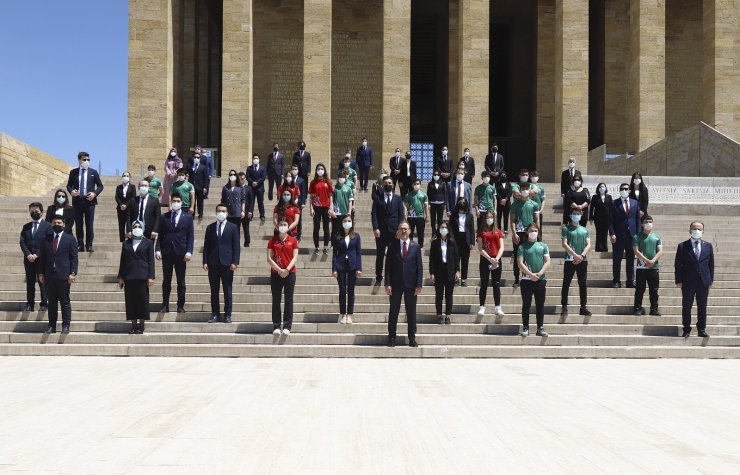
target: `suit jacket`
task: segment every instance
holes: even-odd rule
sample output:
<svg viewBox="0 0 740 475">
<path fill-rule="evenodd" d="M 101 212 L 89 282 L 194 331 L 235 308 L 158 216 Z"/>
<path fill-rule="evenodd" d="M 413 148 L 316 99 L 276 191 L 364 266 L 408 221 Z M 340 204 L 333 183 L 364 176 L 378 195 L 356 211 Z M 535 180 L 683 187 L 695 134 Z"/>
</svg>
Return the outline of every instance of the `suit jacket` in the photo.
<svg viewBox="0 0 740 475">
<path fill-rule="evenodd" d="M 385 279 L 386 285 L 395 288 L 408 289 L 421 288 L 423 283 L 423 258 L 420 246 L 415 242 L 410 239 L 405 260 L 402 255 L 402 247 L 399 239 L 394 238 L 388 247 L 385 263 Z"/>
<path fill-rule="evenodd" d="M 267 175 L 272 178 L 277 177 L 282 177 L 284 174 L 284 167 L 285 157 L 283 153 L 277 152 L 278 153 L 273 152 L 268 155 L 266 164 L 267 170 Z"/>
<path fill-rule="evenodd" d="M 456 180 L 449 183 L 447 193 L 447 209 L 449 213 L 456 209 L 458 186 L 457 182 Z M 468 204 L 469 209 L 472 213 L 473 209 L 472 188 L 468 182 L 464 181 L 462 182 L 463 190 L 463 196 L 466 200 Z"/>
<path fill-rule="evenodd" d="M 72 234 L 72 228 L 74 224 L 75 216 L 74 207 L 61 208 L 61 205 L 53 204 L 48 207 L 46 213 L 45 221 L 51 223 L 52 219 L 56 216 L 56 212 L 58 207 L 64 210 L 62 215 L 65 223 L 65 230 L 68 234 Z"/>
<path fill-rule="evenodd" d="M 448 280 L 452 282 L 455 278 L 455 274 L 460 270 L 459 254 L 457 246 L 454 240 L 447 238 L 447 248 L 446 263 L 442 261 L 441 239 L 435 239 L 431 242 L 429 261 L 429 273 L 436 276 L 443 273 L 446 273 Z"/>
<path fill-rule="evenodd" d="M 471 156 L 466 159 L 464 156 L 459 159 L 458 164 L 463 163 L 465 166 L 465 175 L 464 180 L 468 182 L 468 183 L 472 183 L 472 181 L 475 176 L 476 171 L 474 158 Z"/>
<path fill-rule="evenodd" d="M 348 246 L 344 236 L 339 234 L 334 238 L 332 260 L 332 272 L 355 271 L 362 271 L 362 258 L 361 239 L 359 234 L 355 234 L 354 238 L 350 239 Z"/>
<path fill-rule="evenodd" d="M 266 176 L 266 169 L 261 163 L 256 171 L 255 166 L 251 165 L 247 168 L 246 173 L 248 185 L 253 191 L 258 192 L 264 192 L 264 183 Z M 253 182 L 257 183 L 256 187 L 251 186 Z"/>
<path fill-rule="evenodd" d="M 306 180 L 299 176 L 295 177 L 295 183 L 299 188 L 300 191 L 299 204 L 301 206 L 305 205 L 306 200 L 308 192 L 308 185 Z"/>
<path fill-rule="evenodd" d="M 303 177 L 307 176 L 311 169 L 311 156 L 310 152 L 303 150 L 303 157 L 300 156 L 301 151 L 297 150 L 293 156 L 292 165 L 298 165 L 299 175 Z"/>
<path fill-rule="evenodd" d="M 240 241 L 239 230 L 236 225 L 225 220 L 220 240 L 217 235 L 217 222 L 212 223 L 207 226 L 205 233 L 203 251 L 203 264 L 210 266 L 216 266 L 220 265 L 227 266 L 240 263 Z"/>
<path fill-rule="evenodd" d="M 357 165 L 363 167 L 367 168 L 372 166 L 372 148 L 369 146 L 365 147 L 361 146 L 357 148 L 356 154 L 356 158 L 355 158 Z"/>
<path fill-rule="evenodd" d="M 465 242 L 455 242 L 459 247 L 466 245 L 469 247 L 475 244 L 476 238 L 474 227 L 474 221 L 475 219 L 473 214 L 469 212 L 467 215 L 465 225 Z M 448 225 L 450 230 L 455 233 L 459 233 L 459 215 L 456 211 L 451 214 Z"/>
<path fill-rule="evenodd" d="M 94 169 L 88 167 L 86 175 L 86 191 L 95 193 L 95 198 L 90 202 L 94 205 L 97 205 L 97 198 L 102 192 L 104 188 L 98 172 Z M 67 184 L 67 190 L 70 194 L 74 190 L 81 190 L 80 183 L 80 168 L 78 167 L 70 171 Z M 86 201 L 84 197 L 72 197 L 72 205 L 74 206 Z"/>
<path fill-rule="evenodd" d="M 589 220 L 598 222 L 596 224 L 607 224 L 609 223 L 612 206 L 612 197 L 606 193 L 603 203 L 600 195 L 597 194 L 592 196 L 589 208 Z"/>
<path fill-rule="evenodd" d="M 121 205 L 129 205 L 133 198 L 135 198 L 137 194 L 137 191 L 133 184 L 130 183 L 126 185 L 122 183 L 116 187 L 115 196 L 115 200 L 117 204 L 117 210 L 121 211 Z M 124 198 L 123 194 L 124 186 L 126 187 L 126 197 Z"/>
<path fill-rule="evenodd" d="M 159 199 L 149 196 L 146 201 L 143 214 L 144 222 L 144 235 L 148 238 L 150 238 L 153 231 L 158 233 L 161 210 Z M 139 194 L 131 203 L 129 207 L 129 219 L 127 229 L 127 231 L 130 231 L 133 222 L 138 220 L 139 214 L 139 209 L 142 197 Z"/>
<path fill-rule="evenodd" d="M 681 283 L 685 287 L 691 288 L 700 283 L 706 286 L 712 285 L 714 278 L 714 259 L 713 248 L 711 244 L 702 240 L 700 242 L 701 249 L 698 261 L 694 252 L 692 240 L 690 239 L 679 244 L 676 253 L 674 266 L 675 268 L 675 284 Z"/>
<path fill-rule="evenodd" d="M 207 171 L 207 174 L 209 177 L 212 176 L 212 172 L 213 166 L 211 157 L 205 155 L 201 155 L 200 161 L 199 163 L 199 167 L 205 167 Z M 187 168 L 192 169 L 194 164 L 192 156 L 188 161 Z"/>
<path fill-rule="evenodd" d="M 561 195 L 567 194 L 568 189 L 569 191 L 572 184 L 572 181 L 569 168 L 566 168 L 561 175 L 561 181 L 560 185 L 561 191 Z M 578 170 L 574 170 L 574 175 L 581 175 L 581 172 Z"/>
<path fill-rule="evenodd" d="M 441 155 L 434 159 L 434 171 L 437 171 L 441 173 L 450 173 L 450 177 L 446 179 L 440 176 L 440 180 L 448 182 L 452 179 L 453 163 L 451 157 L 448 155 L 444 161 Z"/>
<path fill-rule="evenodd" d="M 639 198 L 636 195 L 635 191 L 631 189 L 629 196 L 631 198 L 638 201 L 640 209 L 643 213 L 647 214 L 648 206 L 649 202 L 648 191 L 646 185 L 640 193 Z"/>
<path fill-rule="evenodd" d="M 399 179 L 402 180 L 405 185 L 410 186 L 417 177 L 417 166 L 415 161 L 411 160 L 403 159 L 400 170 Z"/>
<path fill-rule="evenodd" d="M 22 228 L 20 235 L 20 247 L 23 253 L 24 259 L 29 255 L 34 254 L 38 256 L 40 255 L 41 248 L 46 237 L 46 235 L 52 232 L 51 226 L 48 221 L 41 220 L 37 228 L 35 235 L 32 236 L 33 226 L 33 221 L 25 224 Z"/>
<path fill-rule="evenodd" d="M 371 219 L 373 230 L 379 229 L 381 234 L 395 236 L 399 224 L 404 218 L 404 207 L 403 202 L 400 196 L 394 194 L 389 205 L 385 205 L 385 193 L 377 199 L 373 200 L 371 211 Z"/>
<path fill-rule="evenodd" d="M 630 208 L 630 215 L 626 216 L 624 207 L 622 205 L 623 201 L 620 197 L 619 199 L 613 199 L 610 215 L 609 235 L 615 235 L 619 238 L 630 238 L 630 247 L 632 237 L 638 233 L 641 227 L 639 212 L 640 211 L 638 202 L 629 198 Z"/>
<path fill-rule="evenodd" d="M 396 170 L 401 170 L 401 163 L 406 159 L 403 157 L 396 157 L 395 155 L 389 158 L 389 168 L 391 177 L 395 179 L 401 176 L 399 175 L 394 175 L 392 172 Z"/>
<path fill-rule="evenodd" d="M 511 184 L 507 181 L 498 180 L 495 182 L 496 194 L 496 199 L 499 200 L 505 199 L 510 200 L 512 195 L 512 191 Z M 507 201 L 507 206 L 511 206 L 511 201 Z M 497 202 L 497 206 L 499 205 Z"/>
<path fill-rule="evenodd" d="M 172 216 L 173 212 L 170 211 L 160 216 L 158 227 L 158 236 L 155 251 L 160 252 L 164 256 L 175 256 L 180 257 L 184 256 L 188 253 L 193 254 L 194 244 L 194 227 L 193 218 L 187 213 L 180 211 L 180 215 L 178 223 L 174 227 L 172 223 Z"/>
<path fill-rule="evenodd" d="M 122 247 L 119 265 L 119 269 L 117 277 L 121 278 L 125 281 L 132 280 L 140 280 L 155 279 L 155 269 L 154 244 L 148 239 L 142 239 L 134 252 L 133 239 L 128 239 L 123 242 Z"/>
<path fill-rule="evenodd" d="M 503 172 L 505 167 L 504 163 L 504 159 L 503 155 L 497 152 L 495 155 L 492 153 L 487 154 L 484 165 L 486 170 L 491 171 L 496 171 Z"/>
<path fill-rule="evenodd" d="M 210 177 L 208 173 L 207 165 L 200 163 L 196 172 L 194 166 L 190 168 L 189 180 L 193 185 L 196 191 L 201 191 L 204 189 L 210 189 Z"/>
<path fill-rule="evenodd" d="M 48 232 L 45 237 L 41 247 L 40 260 L 40 271 L 47 279 L 54 278 L 65 280 L 73 273 L 77 274 L 78 266 L 78 251 L 76 238 L 69 234 L 62 232 L 58 244 L 56 253 L 53 252 L 53 242 L 55 235 L 53 232 Z"/>
</svg>

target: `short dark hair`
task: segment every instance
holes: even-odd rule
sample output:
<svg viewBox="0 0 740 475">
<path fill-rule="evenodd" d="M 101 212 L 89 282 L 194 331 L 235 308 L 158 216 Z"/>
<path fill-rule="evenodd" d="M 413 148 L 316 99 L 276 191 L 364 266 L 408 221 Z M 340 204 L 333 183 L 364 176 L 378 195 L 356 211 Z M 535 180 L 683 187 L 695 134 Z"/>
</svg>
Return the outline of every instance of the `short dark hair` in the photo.
<svg viewBox="0 0 740 475">
<path fill-rule="evenodd" d="M 653 220 L 652 216 L 648 215 L 649 214 L 644 214 L 641 220 L 643 223 L 648 220 L 653 221 Z"/>
<path fill-rule="evenodd" d="M 221 207 L 223 207 L 227 209 L 228 211 L 228 207 L 227 205 L 223 203 L 219 203 L 219 205 L 218 203 L 214 209 L 216 209 L 216 210 Z"/>
<path fill-rule="evenodd" d="M 182 199 L 181 195 L 176 192 L 172 192 L 170 195 L 170 200 L 177 198 L 178 199 L 181 201 L 182 201 Z"/>
<path fill-rule="evenodd" d="M 481 176 L 485 178 L 486 177 L 490 177 L 491 173 L 490 171 L 486 170 L 484 170 L 481 174 Z"/>
<path fill-rule="evenodd" d="M 32 208 L 36 207 L 43 211 L 43 205 L 39 202 L 33 202 L 29 204 L 29 210 Z"/>
<path fill-rule="evenodd" d="M 156 166 L 152 164 L 151 164 L 149 165 L 148 165 L 147 169 L 150 170 L 156 170 Z"/>
<path fill-rule="evenodd" d="M 82 151 L 78 153 L 78 160 L 82 159 L 84 157 L 88 157 L 89 159 L 89 153 L 84 151 Z"/>
<path fill-rule="evenodd" d="M 520 175 L 525 174 L 523 173 L 529 174 L 529 170 L 524 168 L 522 169 L 520 169 L 519 173 L 518 171 L 518 175 Z"/>
<path fill-rule="evenodd" d="M 522 183 L 519 185 L 520 191 L 523 190 L 529 190 L 530 186 L 531 185 L 527 182 L 528 183 Z"/>
<path fill-rule="evenodd" d="M 57 221 L 57 220 L 62 222 L 64 225 L 64 220 L 63 216 L 59 215 L 55 215 L 52 219 L 52 222 Z"/>
</svg>

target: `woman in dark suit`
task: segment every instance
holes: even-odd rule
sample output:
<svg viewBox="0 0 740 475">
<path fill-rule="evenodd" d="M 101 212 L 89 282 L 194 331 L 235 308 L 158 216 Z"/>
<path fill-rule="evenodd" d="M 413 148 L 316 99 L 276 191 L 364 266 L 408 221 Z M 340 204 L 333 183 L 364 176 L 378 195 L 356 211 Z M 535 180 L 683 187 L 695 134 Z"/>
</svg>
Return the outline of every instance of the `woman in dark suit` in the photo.
<svg viewBox="0 0 740 475">
<path fill-rule="evenodd" d="M 124 242 L 125 238 L 127 221 L 129 220 L 129 212 L 128 208 L 132 199 L 136 198 L 137 194 L 137 191 L 133 184 L 130 183 L 130 173 L 126 170 L 122 176 L 122 183 L 117 186 L 115 193 L 115 200 L 117 204 L 117 209 L 119 233 L 119 238 L 120 242 Z"/>
<path fill-rule="evenodd" d="M 581 210 L 583 216 L 589 216 L 588 206 L 589 206 L 591 197 L 588 189 L 583 187 L 583 180 L 581 175 L 576 172 L 573 179 L 572 186 L 569 190 L 567 190 L 563 199 L 563 224 L 568 224 L 570 221 L 571 212 L 575 209 Z M 580 222 L 580 225 L 585 227 L 587 224 L 585 220 Z"/>
<path fill-rule="evenodd" d="M 55 193 L 54 203 L 47 208 L 45 220 L 50 223 L 55 216 L 62 216 L 64 223 L 65 233 L 72 235 L 72 227 L 75 219 L 74 210 L 70 203 L 66 190 L 62 189 L 58 189 Z"/>
<path fill-rule="evenodd" d="M 590 214 L 589 219 L 595 226 L 596 232 L 595 252 L 608 252 L 608 232 L 610 217 L 610 211 L 612 204 L 612 199 L 608 192 L 606 184 L 602 182 L 597 185 L 596 190 L 596 194 L 592 197 L 589 209 Z"/>
<path fill-rule="evenodd" d="M 511 184 L 507 181 L 506 172 L 497 173 L 494 169 L 491 173 L 492 181 L 495 182 L 497 204 L 496 205 L 496 221 L 498 229 L 503 230 L 504 235 L 508 235 L 509 213 L 510 215 L 512 189 Z"/>
<path fill-rule="evenodd" d="M 468 201 L 464 198 L 459 198 L 449 220 L 449 226 L 457 246 L 460 259 L 460 271 L 461 273 L 460 286 L 467 287 L 466 281 L 468 272 L 468 265 L 471 250 L 475 248 L 474 216 L 470 211 Z"/>
<path fill-rule="evenodd" d="M 453 291 L 455 283 L 460 277 L 460 266 L 458 249 L 456 244 L 449 234 L 449 224 L 446 220 L 440 224 L 438 237 L 432 241 L 430 250 L 429 265 L 430 278 L 435 287 L 435 299 L 436 311 L 439 324 L 451 324 L 451 317 L 453 302 Z M 443 318 L 442 307 L 443 291 L 445 300 L 445 313 Z"/>
<path fill-rule="evenodd" d="M 362 252 L 360 235 L 354 232 L 351 214 L 342 217 L 341 228 L 334 238 L 332 261 L 332 274 L 337 280 L 339 286 L 340 318 L 340 324 L 351 324 L 355 297 L 355 287 L 357 278 L 362 275 L 362 265 L 361 258 Z"/>
<path fill-rule="evenodd" d="M 132 328 L 129 334 L 143 334 L 146 320 L 150 320 L 149 311 L 149 288 L 154 284 L 155 274 L 154 247 L 151 240 L 144 238 L 142 224 L 137 220 L 132 225 L 132 237 L 123 243 L 117 279 L 119 286 L 124 289 L 126 314 L 126 319 L 132 321 Z"/>
<path fill-rule="evenodd" d="M 647 213 L 649 202 L 648 189 L 644 182 L 640 173 L 635 172 L 632 176 L 630 187 L 630 192 L 629 197 L 638 201 L 640 214 L 640 219 Z"/>
</svg>

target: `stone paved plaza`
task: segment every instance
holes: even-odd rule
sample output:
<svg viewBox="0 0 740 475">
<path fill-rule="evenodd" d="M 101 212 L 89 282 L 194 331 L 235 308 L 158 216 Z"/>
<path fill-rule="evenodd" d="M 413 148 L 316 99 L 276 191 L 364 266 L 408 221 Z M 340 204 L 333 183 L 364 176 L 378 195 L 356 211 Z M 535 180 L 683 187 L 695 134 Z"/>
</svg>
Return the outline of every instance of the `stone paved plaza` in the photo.
<svg viewBox="0 0 740 475">
<path fill-rule="evenodd" d="M 0 472 L 5 473 L 421 473 L 740 473 L 740 360 L 497 360 L 257 359 L 0 357 Z"/>
</svg>

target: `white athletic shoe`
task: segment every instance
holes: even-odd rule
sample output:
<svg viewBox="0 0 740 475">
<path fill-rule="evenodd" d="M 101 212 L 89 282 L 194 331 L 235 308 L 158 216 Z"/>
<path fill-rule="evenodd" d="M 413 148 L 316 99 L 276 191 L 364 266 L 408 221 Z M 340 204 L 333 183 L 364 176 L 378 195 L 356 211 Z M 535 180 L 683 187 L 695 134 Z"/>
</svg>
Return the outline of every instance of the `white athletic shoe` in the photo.
<svg viewBox="0 0 740 475">
<path fill-rule="evenodd" d="M 281 330 L 279 328 L 275 328 L 273 331 L 273 335 L 279 335 L 281 334 Z"/>
<path fill-rule="evenodd" d="M 479 316 L 483 316 L 485 315 L 486 307 L 484 306 L 480 306 L 477 315 Z"/>
<path fill-rule="evenodd" d="M 284 328 L 282 332 L 283 334 L 284 335 L 290 335 L 291 331 L 289 329 L 285 328 L 285 330 Z"/>
<path fill-rule="evenodd" d="M 495 315 L 498 316 L 503 316 L 505 315 L 504 311 L 503 311 L 501 306 L 496 306 L 495 309 Z"/>
</svg>

